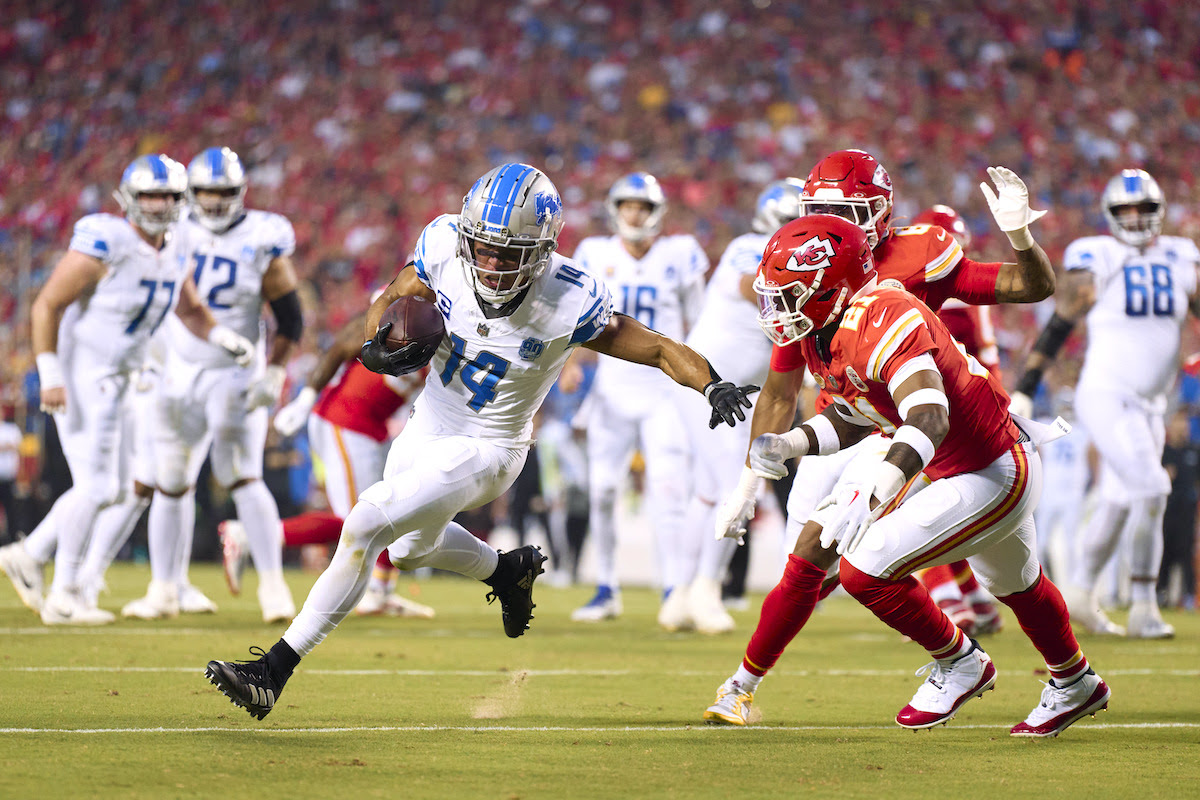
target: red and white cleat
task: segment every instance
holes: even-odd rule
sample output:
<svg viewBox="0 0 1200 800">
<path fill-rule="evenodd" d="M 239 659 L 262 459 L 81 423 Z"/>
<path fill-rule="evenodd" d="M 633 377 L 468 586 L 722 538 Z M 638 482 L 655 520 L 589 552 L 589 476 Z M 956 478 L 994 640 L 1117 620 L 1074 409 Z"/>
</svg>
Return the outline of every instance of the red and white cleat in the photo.
<svg viewBox="0 0 1200 800">
<path fill-rule="evenodd" d="M 1107 685 L 1093 670 L 1089 669 L 1073 683 L 1060 687 L 1051 680 L 1043 691 L 1039 705 L 1032 710 L 1026 720 L 1011 728 L 1010 735 L 1022 737 L 1055 737 L 1072 724 L 1087 714 L 1093 716 L 1098 712 L 1106 709 L 1111 692 Z"/>
<path fill-rule="evenodd" d="M 946 666 L 936 661 L 929 663 L 916 672 L 917 675 L 929 674 L 910 702 L 896 715 L 896 721 L 900 726 L 915 730 L 927 728 L 946 723 L 954 717 L 960 707 L 972 697 L 981 697 L 983 693 L 993 688 L 996 678 L 996 670 L 989 656 L 975 642 L 972 651 Z"/>
</svg>

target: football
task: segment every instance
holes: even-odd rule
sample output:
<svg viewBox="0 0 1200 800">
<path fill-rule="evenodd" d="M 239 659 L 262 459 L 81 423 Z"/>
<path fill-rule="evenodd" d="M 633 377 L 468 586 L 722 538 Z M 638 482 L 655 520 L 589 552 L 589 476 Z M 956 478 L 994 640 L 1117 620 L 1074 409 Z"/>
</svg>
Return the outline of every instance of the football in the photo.
<svg viewBox="0 0 1200 800">
<path fill-rule="evenodd" d="M 422 344 L 422 349 L 428 351 L 430 359 L 445 335 L 444 319 L 435 304 L 419 296 L 403 296 L 386 308 L 379 322 L 380 327 L 389 322 L 394 324 L 386 339 L 386 344 L 390 350 L 396 350 L 414 342 Z"/>
</svg>

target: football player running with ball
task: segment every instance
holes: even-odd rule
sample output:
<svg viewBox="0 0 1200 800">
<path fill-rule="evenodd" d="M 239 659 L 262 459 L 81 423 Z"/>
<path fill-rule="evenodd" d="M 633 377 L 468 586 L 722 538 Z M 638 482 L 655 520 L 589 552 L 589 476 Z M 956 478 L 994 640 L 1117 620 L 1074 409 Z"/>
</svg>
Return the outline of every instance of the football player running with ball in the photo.
<svg viewBox="0 0 1200 800">
<path fill-rule="evenodd" d="M 534 167 L 512 162 L 489 171 L 471 186 L 459 215 L 441 215 L 422 231 L 412 259 L 368 312 L 362 362 L 371 370 L 398 375 L 422 368 L 425 358 L 413 359 L 407 347 L 392 352 L 384 344 L 391 326 L 376 327 L 386 308 L 403 295 L 418 295 L 436 303 L 445 319 L 446 336 L 432 360 L 426 384 L 401 435 L 394 441 L 382 480 L 363 491 L 347 517 L 333 561 L 317 581 L 293 623 L 270 651 L 251 662 L 210 661 L 206 675 L 234 702 L 259 719 L 269 713 L 296 665 L 339 624 L 363 597 L 376 557 L 387 546 L 392 562 L 405 571 L 428 565 L 475 578 L 489 585 L 488 601 L 499 598 L 505 634 L 516 638 L 525 632 L 533 613 L 532 588 L 546 558 L 532 545 L 501 554 L 452 520 L 459 511 L 485 505 L 509 488 L 520 471 L 531 443 L 532 419 L 575 346 L 659 368 L 674 380 L 704 394 L 712 407 L 710 425 L 743 419 L 751 386 L 737 387 L 720 379 L 700 354 L 612 310 L 612 299 L 601 280 L 554 252 L 563 223 L 561 199 L 551 180 Z"/>
<path fill-rule="evenodd" d="M 879 429 L 891 435 L 886 457 L 820 502 L 802 533 L 802 542 L 817 536 L 823 553 L 839 554 L 842 586 L 882 620 L 926 649 L 934 661 L 918 673 L 930 675 L 895 719 L 903 728 L 926 728 L 949 721 L 963 703 L 993 687 L 997 672 L 988 655 L 941 611 L 911 573 L 921 568 L 968 558 L 981 581 L 1011 609 L 1046 663 L 1052 677 L 1034 711 L 1010 732 L 1019 736 L 1054 736 L 1082 716 L 1106 707 L 1110 691 L 1090 667 L 1071 632 L 1063 598 L 1038 566 L 1032 513 L 1040 493 L 1041 465 L 1031 436 L 1044 437 L 1045 427 L 1023 420 L 1020 428 L 1008 412 L 1009 399 L 997 379 L 963 351 L 931 309 L 900 288 L 879 284 L 869 244 L 860 227 L 833 215 L 808 215 L 784 226 L 767 246 L 756 287 L 763 300 L 762 324 L 777 344 L 797 351 L 832 397 L 834 403 L 795 429 L 780 434 L 764 431 L 751 445 L 749 463 L 756 474 L 782 476 L 785 458 L 840 451 Z M 826 570 L 793 554 L 781 582 L 764 600 L 764 615 L 782 610 L 797 632 L 813 609 L 791 603 L 788 587 L 806 587 L 814 597 Z M 723 699 L 751 694 L 743 685 L 744 666 L 706 717 L 738 712 Z M 800 369 L 779 376 L 789 382 L 793 402 L 800 388 Z M 922 472 L 932 481 L 898 503 Z"/>
</svg>

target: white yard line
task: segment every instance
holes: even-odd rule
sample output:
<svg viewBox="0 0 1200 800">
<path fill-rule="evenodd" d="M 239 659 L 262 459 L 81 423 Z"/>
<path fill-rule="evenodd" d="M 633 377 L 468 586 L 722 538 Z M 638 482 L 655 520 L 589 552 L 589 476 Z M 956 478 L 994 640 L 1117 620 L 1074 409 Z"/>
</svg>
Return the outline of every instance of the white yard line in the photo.
<svg viewBox="0 0 1200 800">
<path fill-rule="evenodd" d="M 427 670 L 337 669 L 305 668 L 304 674 L 336 676 L 466 677 L 509 677 L 518 672 L 529 677 L 613 677 L 655 675 L 660 673 L 649 671 L 590 669 L 510 670 Z M 55 673 L 203 673 L 203 666 L 161 667 L 67 665 L 69 666 L 0 666 L 0 672 Z M 857 670 L 831 669 L 827 670 L 776 670 L 771 675 L 790 677 L 909 677 L 913 671 L 906 669 L 878 670 L 867 669 Z M 1200 670 L 1138 668 L 1134 669 L 1103 669 L 1103 677 L 1142 676 L 1181 677 L 1200 677 Z M 674 670 L 670 674 L 679 677 L 721 677 L 712 671 Z M 1015 677 L 1029 676 L 1029 669 L 1016 670 L 999 670 L 998 674 Z"/>
</svg>

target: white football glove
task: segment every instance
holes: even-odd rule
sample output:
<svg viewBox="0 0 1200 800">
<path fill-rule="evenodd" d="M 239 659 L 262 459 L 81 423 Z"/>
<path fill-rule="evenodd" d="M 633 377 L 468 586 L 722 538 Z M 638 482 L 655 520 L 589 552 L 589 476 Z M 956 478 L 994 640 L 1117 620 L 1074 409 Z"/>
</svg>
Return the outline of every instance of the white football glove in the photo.
<svg viewBox="0 0 1200 800">
<path fill-rule="evenodd" d="M 273 406 L 278 400 L 286 378 L 286 369 L 280 365 L 269 365 L 262 376 L 257 379 L 247 389 L 246 408 L 248 410 Z"/>
<path fill-rule="evenodd" d="M 1027 230 L 1028 225 L 1045 215 L 1047 211 L 1033 211 L 1029 205 L 1029 194 L 1026 185 L 1016 173 L 1004 167 L 988 167 L 989 176 L 996 186 L 995 192 L 985 181 L 979 184 L 999 228 L 1007 234 L 1015 249 L 1022 250 L 1032 247 L 1033 241 Z"/>
<path fill-rule="evenodd" d="M 717 541 L 726 538 L 736 539 L 739 545 L 744 543 L 743 537 L 754 514 L 760 479 L 749 469 L 744 468 L 738 485 L 717 511 L 715 531 Z"/>
<path fill-rule="evenodd" d="M 884 504 L 880 503 L 873 511 L 870 506 L 871 489 L 866 486 L 849 485 L 839 489 L 819 503 L 814 512 L 825 512 L 821 516 L 829 521 L 823 525 L 820 541 L 822 547 L 827 549 L 837 543 L 837 555 L 845 555 L 853 552 L 871 525 L 883 512 Z"/>
<path fill-rule="evenodd" d="M 1033 418 L 1033 402 L 1031 398 L 1022 392 L 1016 391 L 1011 396 L 1009 410 L 1012 414 L 1029 419 Z"/>
<path fill-rule="evenodd" d="M 298 432 L 304 425 L 318 397 L 317 391 L 309 386 L 305 386 L 294 399 L 279 410 L 274 419 L 274 427 L 279 434 L 285 437 L 291 436 Z"/>
<path fill-rule="evenodd" d="M 212 344 L 223 349 L 232 356 L 239 367 L 247 367 L 254 359 L 254 345 L 250 340 L 227 327 L 223 325 L 215 325 L 209 333 L 207 341 Z"/>
<path fill-rule="evenodd" d="M 750 447 L 748 457 L 750 468 L 757 476 L 773 480 L 778 480 L 784 478 L 788 471 L 785 461 L 791 456 L 791 448 L 787 446 L 783 438 L 779 435 L 771 433 L 765 433 L 755 438 Z"/>
</svg>

